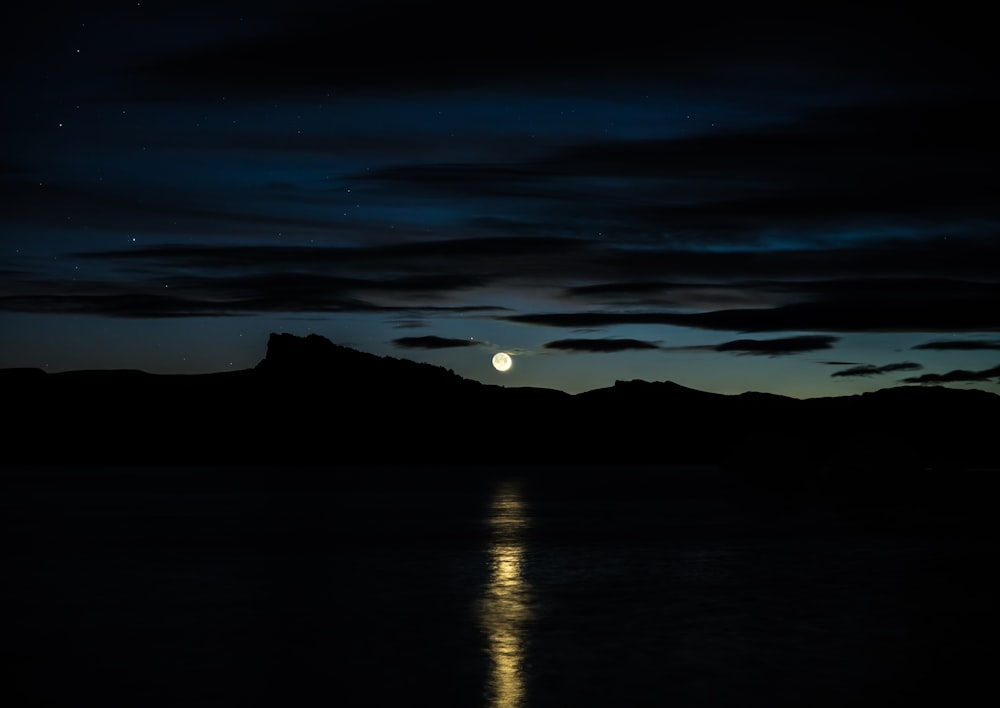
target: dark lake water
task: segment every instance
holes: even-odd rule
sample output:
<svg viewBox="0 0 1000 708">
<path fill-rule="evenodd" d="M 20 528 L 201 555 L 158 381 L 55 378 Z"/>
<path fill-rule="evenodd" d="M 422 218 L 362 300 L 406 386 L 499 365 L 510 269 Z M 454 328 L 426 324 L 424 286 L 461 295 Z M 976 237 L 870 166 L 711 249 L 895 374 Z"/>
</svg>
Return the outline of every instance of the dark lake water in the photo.
<svg viewBox="0 0 1000 708">
<path fill-rule="evenodd" d="M 996 553 L 989 523 L 970 523 L 959 509 L 836 502 L 761 492 L 710 468 L 153 468 L 23 468 L 3 470 L 3 573 L 0 704 L 7 706 L 603 706 L 839 706 L 982 702 L 996 696 Z"/>
</svg>

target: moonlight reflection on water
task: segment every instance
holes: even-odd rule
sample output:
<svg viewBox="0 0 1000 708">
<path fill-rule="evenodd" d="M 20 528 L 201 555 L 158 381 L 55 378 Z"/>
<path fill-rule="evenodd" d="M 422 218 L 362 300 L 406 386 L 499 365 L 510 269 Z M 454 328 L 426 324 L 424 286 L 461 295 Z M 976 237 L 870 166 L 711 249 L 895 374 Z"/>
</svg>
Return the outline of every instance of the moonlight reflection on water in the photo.
<svg viewBox="0 0 1000 708">
<path fill-rule="evenodd" d="M 486 636 L 491 668 L 487 694 L 492 708 L 518 708 L 524 704 L 524 686 L 525 656 L 524 635 L 525 625 L 531 617 L 530 588 L 523 571 L 525 551 L 522 534 L 527 525 L 527 519 L 519 489 L 512 482 L 499 487 L 493 501 L 489 521 L 492 531 L 489 551 L 491 568 L 490 578 L 480 605 L 479 620 Z"/>
</svg>

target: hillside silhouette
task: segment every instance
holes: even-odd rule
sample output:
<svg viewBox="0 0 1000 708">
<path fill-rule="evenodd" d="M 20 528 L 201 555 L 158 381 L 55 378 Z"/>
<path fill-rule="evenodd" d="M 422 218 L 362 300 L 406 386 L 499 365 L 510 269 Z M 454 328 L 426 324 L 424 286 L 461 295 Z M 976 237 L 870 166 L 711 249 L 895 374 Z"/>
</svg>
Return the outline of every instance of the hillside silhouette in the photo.
<svg viewBox="0 0 1000 708">
<path fill-rule="evenodd" d="M 393 463 L 486 465 L 493 464 L 718 464 L 787 482 L 803 469 L 841 479 L 873 469 L 925 473 L 996 465 L 999 457 L 992 442 L 1000 412 L 1000 396 L 979 390 L 906 386 L 858 395 L 802 400 L 762 393 L 723 395 L 695 390 L 670 382 L 618 381 L 612 386 L 573 395 L 549 389 L 505 387 L 472 382 L 438 366 L 365 353 L 335 344 L 317 335 L 271 334 L 265 356 L 254 369 L 203 375 L 156 375 L 132 370 L 47 373 L 37 369 L 0 369 L 8 418 L 2 459 L 10 463 L 266 464 Z"/>
</svg>

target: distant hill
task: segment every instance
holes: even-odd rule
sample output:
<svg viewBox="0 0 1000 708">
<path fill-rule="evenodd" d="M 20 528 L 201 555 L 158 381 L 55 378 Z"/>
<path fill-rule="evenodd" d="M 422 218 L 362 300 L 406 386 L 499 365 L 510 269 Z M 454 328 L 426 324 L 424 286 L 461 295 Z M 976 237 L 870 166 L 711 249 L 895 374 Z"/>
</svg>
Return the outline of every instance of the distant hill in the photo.
<svg viewBox="0 0 1000 708">
<path fill-rule="evenodd" d="M 33 369 L 0 370 L 8 423 L 1 457 L 9 463 L 210 463 L 325 464 L 329 463 L 526 464 L 717 464 L 786 478 L 803 468 L 841 476 L 875 467 L 908 470 L 956 469 L 998 464 L 994 430 L 1000 418 L 1000 396 L 982 391 L 927 387 L 899 387 L 861 395 L 801 400 L 761 393 L 722 395 L 695 390 L 670 382 L 620 381 L 613 386 L 573 395 L 548 389 L 504 387 L 472 382 L 438 366 L 365 353 L 335 344 L 322 337 L 271 334 L 265 356 L 254 369 L 206 375 L 156 375 L 135 371 L 84 371 L 49 374 Z"/>
</svg>

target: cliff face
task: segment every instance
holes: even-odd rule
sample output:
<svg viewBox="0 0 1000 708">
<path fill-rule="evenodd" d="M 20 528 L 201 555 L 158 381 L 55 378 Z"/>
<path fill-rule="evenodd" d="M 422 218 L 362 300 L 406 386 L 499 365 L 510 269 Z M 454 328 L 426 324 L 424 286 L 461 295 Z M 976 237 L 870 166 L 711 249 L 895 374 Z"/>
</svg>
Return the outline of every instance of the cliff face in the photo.
<svg viewBox="0 0 1000 708">
<path fill-rule="evenodd" d="M 669 382 L 630 381 L 573 396 L 552 390 L 489 386 L 467 380 L 442 367 L 359 352 L 320 337 L 277 334 L 270 337 L 265 358 L 252 370 L 201 376 L 158 376 L 131 371 L 46 374 L 34 369 L 0 371 L 11 419 L 2 454 L 4 461 L 22 463 L 388 463 L 520 464 L 543 463 L 661 464 L 688 463 L 726 464 L 739 469 L 793 475 L 800 469 L 939 468 L 998 463 L 992 428 L 1000 417 L 1000 396 L 980 391 L 903 387 L 860 396 L 799 400 L 764 394 L 721 395 L 694 390 Z"/>
<path fill-rule="evenodd" d="M 349 358 L 360 361 L 368 356 L 349 348 L 337 345 L 318 335 L 310 335 L 303 337 L 287 334 L 272 333 L 269 337 L 265 356 L 254 369 L 259 372 L 266 373 L 285 374 L 330 372 L 337 362 Z"/>
<path fill-rule="evenodd" d="M 306 379 L 369 393 L 389 389 L 403 393 L 409 390 L 435 388 L 449 390 L 480 388 L 481 384 L 463 379 L 448 369 L 427 364 L 389 357 L 380 357 L 335 344 L 316 334 L 300 337 L 289 334 L 270 334 L 265 357 L 253 370 L 265 380 Z"/>
</svg>

